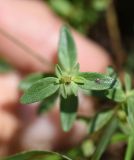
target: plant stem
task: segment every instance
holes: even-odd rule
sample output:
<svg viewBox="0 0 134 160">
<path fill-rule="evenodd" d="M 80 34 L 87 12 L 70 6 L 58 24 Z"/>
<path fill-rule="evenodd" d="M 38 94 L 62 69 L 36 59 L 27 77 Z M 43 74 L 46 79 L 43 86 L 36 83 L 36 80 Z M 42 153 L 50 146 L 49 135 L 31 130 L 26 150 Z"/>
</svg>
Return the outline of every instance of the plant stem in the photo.
<svg viewBox="0 0 134 160">
<path fill-rule="evenodd" d="M 116 64 L 120 70 L 125 60 L 126 56 L 126 54 L 121 41 L 121 36 L 119 28 L 117 16 L 114 5 L 112 0 L 111 1 L 111 3 L 110 3 L 106 13 L 106 20 L 108 28 L 109 35 L 111 40 L 111 43 L 113 47 L 113 51 L 114 57 L 116 61 Z"/>
<path fill-rule="evenodd" d="M 134 149 L 134 136 L 132 135 L 130 135 L 128 139 L 128 143 L 126 152 L 125 156 L 125 160 L 132 160 L 133 153 Z"/>
<path fill-rule="evenodd" d="M 54 68 L 54 64 L 51 63 L 43 57 L 41 56 L 40 55 L 40 54 L 36 52 L 31 48 L 16 38 L 12 35 L 6 31 L 4 29 L 0 28 L 0 34 L 5 37 L 9 40 L 11 41 L 18 46 L 22 48 L 20 49 L 22 49 L 28 54 L 35 58 L 41 63 L 44 65 L 45 64 L 51 67 L 52 68 Z"/>
<path fill-rule="evenodd" d="M 90 123 L 89 122 L 91 119 L 91 117 L 88 117 L 84 115 L 77 115 L 77 120 L 82 120 L 86 122 L 86 123 Z"/>
</svg>

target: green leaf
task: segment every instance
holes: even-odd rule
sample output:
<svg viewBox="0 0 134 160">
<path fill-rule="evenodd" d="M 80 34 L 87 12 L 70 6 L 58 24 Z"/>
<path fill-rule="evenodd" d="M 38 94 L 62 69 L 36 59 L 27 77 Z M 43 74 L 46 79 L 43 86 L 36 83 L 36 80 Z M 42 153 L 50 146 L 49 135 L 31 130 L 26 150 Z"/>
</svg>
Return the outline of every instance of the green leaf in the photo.
<svg viewBox="0 0 134 160">
<path fill-rule="evenodd" d="M 93 1 L 92 2 L 92 7 L 97 11 L 95 12 L 99 11 L 97 12 L 103 11 L 107 9 L 110 3 L 110 0 L 95 0 Z"/>
<path fill-rule="evenodd" d="M 72 36 L 70 32 L 67 27 L 63 26 L 65 27 L 62 27 L 60 34 L 59 47 L 59 52 L 58 54 L 59 62 L 62 67 L 65 71 L 71 71 L 72 69 L 76 64 L 77 63 L 76 50 L 75 44 Z"/>
<path fill-rule="evenodd" d="M 76 83 L 72 82 L 71 83 L 71 89 L 72 93 L 76 96 L 78 95 L 78 85 Z"/>
<path fill-rule="evenodd" d="M 130 133 L 130 127 L 129 127 L 127 122 L 125 120 L 125 122 L 120 120 L 119 123 L 119 128 L 125 135 L 129 135 Z"/>
<path fill-rule="evenodd" d="M 85 80 L 82 76 L 75 76 L 72 78 L 72 82 L 73 81 L 78 84 L 84 84 Z"/>
<path fill-rule="evenodd" d="M 72 81 L 71 83 L 66 85 L 67 84 L 62 83 L 64 84 L 60 84 L 60 92 L 61 96 L 65 98 L 65 100 L 68 96 L 73 95 L 77 96 L 78 92 L 78 85 Z"/>
<path fill-rule="evenodd" d="M 43 73 L 33 73 L 31 74 L 22 80 L 19 86 L 21 90 L 25 91 L 30 87 L 37 81 L 43 78 L 44 78 L 44 77 Z"/>
<path fill-rule="evenodd" d="M 39 114 L 43 113 L 51 109 L 53 106 L 58 96 L 58 93 L 57 92 L 47 98 L 43 100 L 39 106 L 38 111 L 37 110 L 38 114 Z"/>
<path fill-rule="evenodd" d="M 100 137 L 100 140 L 98 144 L 94 154 L 91 160 L 100 160 L 100 159 L 102 155 L 106 149 L 109 143 L 111 138 L 117 127 L 118 123 L 117 119 L 116 119 L 114 116 L 108 124 L 103 133 L 102 137 Z"/>
<path fill-rule="evenodd" d="M 73 71 L 75 73 L 79 72 L 80 68 L 80 64 L 78 63 L 77 62 L 75 66 L 74 64 Z"/>
<path fill-rule="evenodd" d="M 122 102 L 126 100 L 126 96 L 122 88 L 120 80 L 117 79 L 117 81 L 118 85 L 116 85 L 111 89 L 109 89 L 104 92 L 106 98 L 107 97 L 109 99 L 110 99 L 116 102 Z"/>
<path fill-rule="evenodd" d="M 77 96 L 78 92 L 78 85 L 76 83 L 72 82 L 68 85 L 65 85 L 67 96 L 73 95 Z"/>
<path fill-rule="evenodd" d="M 117 86 L 117 80 L 109 76 L 103 74 L 90 72 L 84 72 L 86 73 L 82 72 L 84 73 L 80 73 L 78 74 L 82 77 L 86 79 L 85 80 L 84 85 L 79 85 L 80 88 L 87 90 L 104 90 L 109 89 L 115 86 L 116 84 Z"/>
<path fill-rule="evenodd" d="M 5 60 L 1 59 L 0 60 L 0 73 L 5 73 L 10 71 L 13 70 L 13 67 L 6 62 Z"/>
<path fill-rule="evenodd" d="M 127 148 L 125 156 L 125 160 L 132 160 L 133 159 L 134 149 L 134 137 L 132 134 L 130 137 L 129 135 Z"/>
<path fill-rule="evenodd" d="M 58 78 L 62 78 L 61 77 L 63 74 L 63 72 L 59 65 L 57 63 L 55 70 L 56 75 Z"/>
<path fill-rule="evenodd" d="M 110 120 L 112 117 L 114 112 L 111 110 L 105 110 L 107 111 L 98 112 L 95 116 L 89 123 L 89 133 L 92 134 L 94 132 L 96 132 L 103 128 Z"/>
<path fill-rule="evenodd" d="M 116 88 L 118 89 L 111 89 L 103 91 L 93 91 L 90 93 L 88 94 L 90 94 L 97 97 L 102 98 L 107 98 L 115 102 L 124 102 L 126 98 L 124 91 L 122 89 Z"/>
<path fill-rule="evenodd" d="M 112 88 L 114 89 L 109 89 L 109 90 L 105 92 L 105 96 L 109 99 L 110 99 L 116 102 L 121 102 L 125 101 L 126 97 L 124 92 L 122 88 Z"/>
<path fill-rule="evenodd" d="M 62 0 L 55 1 L 51 0 L 49 0 L 48 3 L 50 3 L 50 4 L 54 11 L 55 9 L 56 13 L 57 13 L 61 16 L 69 17 L 71 12 L 72 12 L 73 6 L 71 2 L 70 1 Z"/>
<path fill-rule="evenodd" d="M 64 155 L 59 154 L 59 153 L 48 151 L 30 151 L 28 152 L 24 152 L 16 154 L 17 155 L 10 156 L 6 158 L 2 158 L 1 160 L 43 160 L 47 159 L 50 155 L 54 155 L 57 156 L 58 160 L 72 160 Z"/>
<path fill-rule="evenodd" d="M 107 67 L 107 71 L 106 71 L 108 76 L 112 77 L 113 78 L 117 78 L 117 74 L 112 66 L 108 66 L 110 67 Z"/>
<path fill-rule="evenodd" d="M 65 98 L 66 100 L 67 96 L 67 92 L 65 84 L 60 84 L 60 92 L 61 96 Z"/>
<path fill-rule="evenodd" d="M 125 73 L 125 87 L 126 91 L 130 91 L 132 87 L 132 83 L 131 76 L 127 73 Z"/>
<path fill-rule="evenodd" d="M 126 142 L 128 138 L 128 136 L 126 134 L 122 133 L 116 133 L 112 136 L 111 143 L 111 144 L 115 144 L 121 142 Z"/>
<path fill-rule="evenodd" d="M 130 129 L 131 133 L 130 131 L 130 134 L 134 134 L 134 98 L 128 98 L 127 100 L 127 104 L 128 114 L 127 119 Z"/>
<path fill-rule="evenodd" d="M 24 94 L 21 98 L 21 103 L 26 104 L 37 102 L 42 100 L 50 96 L 56 92 L 59 88 L 59 86 L 60 85 L 56 84 L 57 78 L 51 77 L 47 77 L 49 78 L 44 78 L 38 81 L 31 86 Z"/>
<path fill-rule="evenodd" d="M 116 85 L 111 89 L 99 91 L 94 90 L 90 92 L 92 93 L 88 93 L 91 94 L 93 96 L 94 96 L 98 97 L 102 99 L 107 98 L 115 102 L 124 102 L 126 98 L 126 96 L 120 84 L 120 82 L 121 81 L 117 80 L 118 85 Z"/>
<path fill-rule="evenodd" d="M 80 146 L 76 146 L 78 147 L 74 147 L 68 150 L 66 154 L 68 154 L 66 155 L 74 160 L 77 158 L 75 157 L 83 157 L 82 148 L 81 150 Z"/>
<path fill-rule="evenodd" d="M 134 96 L 134 89 L 133 89 L 128 92 L 127 93 L 127 98 L 133 98 Z"/>
<path fill-rule="evenodd" d="M 73 95 L 69 96 L 68 95 L 67 99 L 64 99 L 61 95 L 60 107 L 61 121 L 62 127 L 64 131 L 69 131 L 71 129 L 76 118 L 77 111 L 78 105 L 78 97 L 77 97 Z"/>
</svg>

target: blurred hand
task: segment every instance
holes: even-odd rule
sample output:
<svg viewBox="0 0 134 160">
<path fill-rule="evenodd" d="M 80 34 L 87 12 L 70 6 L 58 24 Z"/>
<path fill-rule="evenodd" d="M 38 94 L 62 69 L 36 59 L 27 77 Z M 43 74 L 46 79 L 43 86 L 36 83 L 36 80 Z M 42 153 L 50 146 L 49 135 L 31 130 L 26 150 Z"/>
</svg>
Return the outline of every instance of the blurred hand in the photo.
<svg viewBox="0 0 134 160">
<path fill-rule="evenodd" d="M 64 22 L 57 17 L 43 2 L 34 0 L 0 0 L 0 27 L 15 37 L 20 41 L 24 43 L 35 51 L 42 57 L 46 59 L 51 63 L 56 63 L 57 57 L 57 52 L 59 35 L 59 31 L 61 27 Z M 76 123 L 74 127 L 70 133 L 63 133 L 61 130 L 59 120 L 59 112 L 57 107 L 49 113 L 40 117 L 37 117 L 35 112 L 37 108 L 35 104 L 30 106 L 22 106 L 17 110 L 21 110 L 20 116 L 23 123 L 23 131 L 21 135 L 21 145 L 22 149 L 48 149 L 59 148 L 66 145 L 73 145 L 78 144 L 81 139 L 86 135 L 86 129 L 84 125 Z M 3 85 L 2 86 L 2 90 L 0 90 L 0 110 L 5 110 L 9 113 L 13 115 L 11 111 L 11 106 L 18 106 L 17 104 L 19 100 L 17 87 L 18 85 L 21 73 L 27 72 L 40 71 L 52 71 L 51 67 L 46 65 L 41 64 L 39 61 L 30 55 L 21 48 L 5 37 L 0 34 L 0 55 L 9 61 L 19 72 L 0 76 L 0 81 Z M 104 72 L 106 68 L 111 62 L 109 57 L 106 51 L 90 40 L 88 40 L 77 32 L 73 31 L 73 34 L 75 39 L 78 52 L 78 60 L 80 64 L 81 71 L 89 71 Z M 86 97 L 80 96 L 80 111 L 84 114 L 90 114 L 93 106 L 93 101 Z M 16 133 L 17 127 L 12 126 L 12 131 L 13 129 L 12 135 Z M 12 111 L 16 111 L 16 107 L 12 107 Z M 63 144 L 58 144 L 60 140 Z M 1 134 L 0 135 L 0 140 L 2 139 Z M 3 82 L 8 81 L 8 84 Z M 2 118 L 1 124 L 3 122 Z M 18 127 L 20 126 L 18 122 Z M 2 132 L 0 129 L 0 134 Z"/>
</svg>

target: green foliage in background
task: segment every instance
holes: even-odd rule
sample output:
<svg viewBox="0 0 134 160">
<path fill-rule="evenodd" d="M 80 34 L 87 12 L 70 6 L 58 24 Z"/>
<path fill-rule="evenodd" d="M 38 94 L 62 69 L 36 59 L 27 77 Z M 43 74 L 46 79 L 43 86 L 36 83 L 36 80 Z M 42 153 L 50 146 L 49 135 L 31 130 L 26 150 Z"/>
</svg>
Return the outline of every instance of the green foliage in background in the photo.
<svg viewBox="0 0 134 160">
<path fill-rule="evenodd" d="M 83 33 L 87 33 L 90 28 L 91 27 L 97 23 L 98 19 L 102 17 L 104 15 L 100 13 L 102 13 L 106 10 L 108 5 L 109 5 L 110 0 L 43 0 L 48 3 L 53 10 L 60 16 L 64 18 L 69 24 L 78 30 Z"/>
<path fill-rule="evenodd" d="M 9 72 L 13 70 L 13 67 L 7 63 L 4 59 L 0 58 L 0 73 L 5 73 Z"/>
</svg>

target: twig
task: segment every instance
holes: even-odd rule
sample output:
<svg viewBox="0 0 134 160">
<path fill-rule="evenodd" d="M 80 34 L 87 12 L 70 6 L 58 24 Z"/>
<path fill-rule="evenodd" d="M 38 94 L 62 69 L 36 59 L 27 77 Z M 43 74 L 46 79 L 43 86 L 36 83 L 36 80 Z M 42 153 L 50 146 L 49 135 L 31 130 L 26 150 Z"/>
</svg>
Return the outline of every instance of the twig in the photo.
<svg viewBox="0 0 134 160">
<path fill-rule="evenodd" d="M 114 6 L 113 1 L 110 2 L 112 3 L 110 3 L 106 13 L 106 19 L 109 33 L 111 40 L 111 41 L 113 48 L 114 54 L 113 52 L 114 56 L 115 60 L 116 60 L 116 64 L 119 69 L 121 69 L 122 66 L 125 60 L 126 54 L 124 50 L 121 42 L 121 38 L 120 31 L 118 26 L 118 22 L 115 9 Z"/>
<path fill-rule="evenodd" d="M 78 113 L 77 118 L 77 120 L 82 120 L 86 122 L 86 123 L 90 123 L 89 122 L 91 119 L 91 117 L 88 117 L 84 115 L 79 115 Z"/>
</svg>

